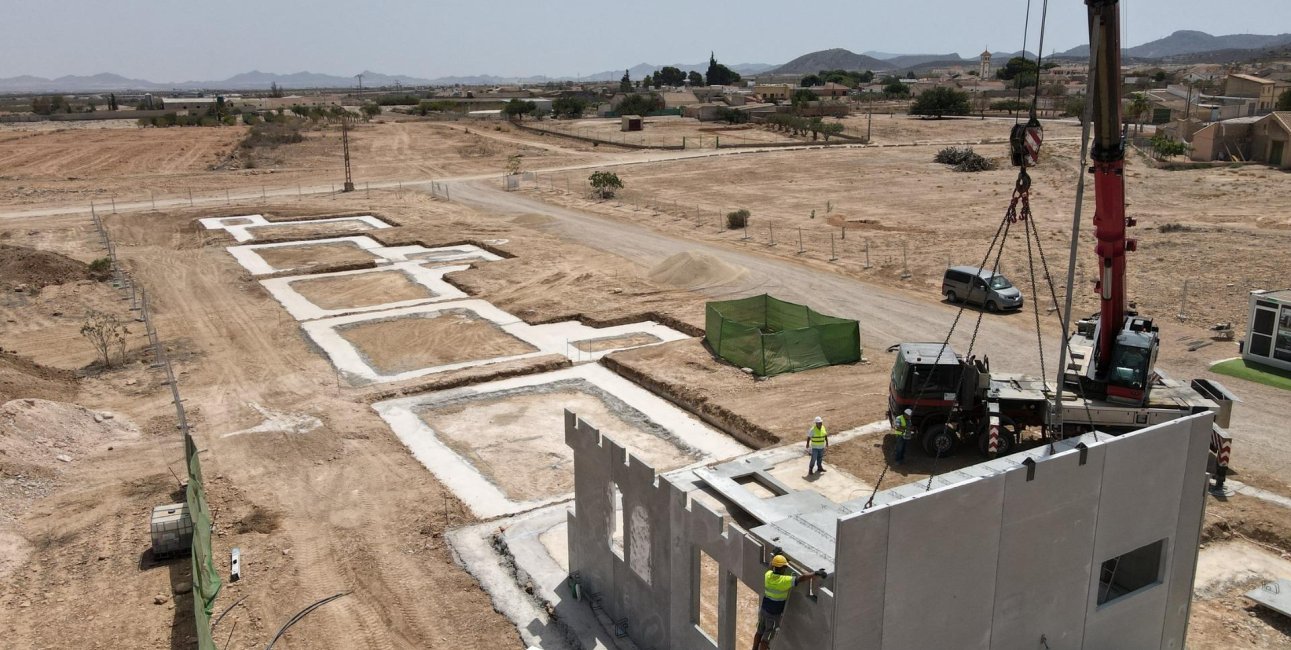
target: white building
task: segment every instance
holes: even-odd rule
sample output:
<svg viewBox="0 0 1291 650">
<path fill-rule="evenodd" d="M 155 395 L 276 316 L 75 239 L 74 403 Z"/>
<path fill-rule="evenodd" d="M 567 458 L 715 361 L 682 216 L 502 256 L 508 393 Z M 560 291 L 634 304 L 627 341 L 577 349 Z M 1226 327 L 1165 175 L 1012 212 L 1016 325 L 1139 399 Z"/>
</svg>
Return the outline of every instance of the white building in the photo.
<svg viewBox="0 0 1291 650">
<path fill-rule="evenodd" d="M 1250 295 L 1250 313 L 1246 337 L 1242 349 L 1242 356 L 1245 360 L 1286 370 L 1291 370 L 1291 289 L 1270 291 L 1252 291 Z"/>
</svg>

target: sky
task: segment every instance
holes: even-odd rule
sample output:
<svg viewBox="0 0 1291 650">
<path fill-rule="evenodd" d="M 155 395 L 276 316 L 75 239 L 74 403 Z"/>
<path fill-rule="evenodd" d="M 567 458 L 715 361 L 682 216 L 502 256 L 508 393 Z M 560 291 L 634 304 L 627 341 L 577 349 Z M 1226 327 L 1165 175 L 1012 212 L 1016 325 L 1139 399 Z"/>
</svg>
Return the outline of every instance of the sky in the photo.
<svg viewBox="0 0 1291 650">
<path fill-rule="evenodd" d="M 986 46 L 995 51 L 1021 50 L 1026 0 L 888 0 L 816 0 L 800 4 L 774 0 L 744 0 L 737 2 L 574 0 L 537 1 L 265 0 L 246 2 L 188 2 L 152 0 L 62 0 L 57 3 L 8 1 L 0 25 L 0 77 L 83 75 L 110 72 L 157 82 L 222 79 L 249 70 L 283 73 L 304 71 L 349 75 L 365 70 L 426 78 L 473 74 L 575 76 L 647 63 L 699 63 L 714 50 L 722 63 L 782 63 L 811 51 L 837 47 L 863 52 L 979 54 Z M 1138 45 L 1186 28 L 1215 34 L 1291 32 L 1291 8 L 1286 0 L 1242 0 L 1234 10 L 1216 11 L 1214 0 L 1121 0 L 1127 23 L 1126 45 Z M 1086 42 L 1083 0 L 1051 0 L 1044 52 L 1065 50 Z M 1034 0 L 1029 50 L 1035 49 L 1042 0 Z"/>
</svg>

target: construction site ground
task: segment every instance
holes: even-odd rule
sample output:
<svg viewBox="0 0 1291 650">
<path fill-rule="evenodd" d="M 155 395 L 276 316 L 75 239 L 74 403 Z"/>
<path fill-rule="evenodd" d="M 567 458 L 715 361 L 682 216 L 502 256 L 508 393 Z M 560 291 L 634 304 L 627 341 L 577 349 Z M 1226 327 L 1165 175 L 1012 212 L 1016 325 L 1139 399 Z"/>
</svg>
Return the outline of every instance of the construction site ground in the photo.
<svg viewBox="0 0 1291 650">
<path fill-rule="evenodd" d="M 233 239 L 198 227 L 196 218 L 261 213 L 273 218 L 372 213 L 400 226 L 365 233 L 386 244 L 484 242 L 515 257 L 448 275 L 453 284 L 532 324 L 574 319 L 599 326 L 654 318 L 695 334 L 703 329 L 705 300 L 764 292 L 860 321 L 866 362 L 759 380 L 713 356 L 697 338 L 613 353 L 600 363 L 693 412 L 751 447 L 800 442 L 815 414 L 839 432 L 883 418 L 893 342 L 942 339 L 956 312 L 936 295 L 945 264 L 978 264 L 1008 201 L 1013 171 L 961 174 L 930 161 L 942 143 L 999 139 L 1011 124 L 1002 120 L 926 120 L 875 116 L 875 143 L 912 146 L 745 152 L 635 152 L 527 133 L 504 125 L 391 120 L 358 127 L 352 135 L 356 194 L 309 195 L 339 180 L 338 132 L 325 129 L 279 149 L 255 169 L 209 169 L 231 155 L 245 129 L 138 129 L 128 122 L 95 129 L 1 128 L 0 191 L 0 244 L 56 253 L 87 263 L 102 256 L 87 211 L 115 195 L 146 202 L 151 187 L 170 204 L 103 215 L 124 263 L 150 292 L 157 322 L 195 427 L 216 527 L 216 566 L 227 577 L 229 548 L 243 550 L 245 579 L 225 586 L 216 610 L 247 597 L 216 629 L 232 648 L 262 647 L 288 617 L 317 598 L 353 590 L 294 628 L 277 647 L 520 647 L 516 631 L 446 548 L 444 531 L 478 520 L 410 454 L 368 404 L 380 398 L 567 366 L 569 360 L 547 356 L 382 386 L 349 386 L 280 305 L 224 249 Z M 185 562 L 145 567 L 148 509 L 180 498 L 173 472 L 184 473 L 168 390 L 145 362 L 140 331 L 133 331 L 125 368 L 101 369 L 79 331 L 87 308 L 129 316 L 129 300 L 76 265 L 44 258 L 48 287 L 19 291 L 0 276 L 0 405 L 12 400 L 0 416 L 0 630 L 19 647 L 191 648 L 193 625 Z M 1134 157 L 1127 180 L 1142 250 L 1131 258 L 1131 297 L 1163 325 L 1162 365 L 1178 377 L 1206 376 L 1209 363 L 1237 355 L 1235 343 L 1211 341 L 1206 327 L 1219 320 L 1242 328 L 1247 290 L 1286 281 L 1284 263 L 1266 251 L 1284 249 L 1291 227 L 1279 210 L 1291 188 L 1263 166 L 1167 172 Z M 1235 411 L 1234 476 L 1276 494 L 1291 494 L 1291 449 L 1279 435 L 1287 397 L 1275 389 L 1223 378 L 1245 400 Z M 1241 596 L 1252 575 L 1219 574 L 1195 600 L 1190 646 L 1283 648 L 1288 627 Z M 1284 507 L 1236 494 L 1209 502 L 1203 565 L 1216 549 L 1285 556 L 1291 545 L 1291 518 Z M 1076 126 L 1054 124 L 1032 195 L 1037 223 L 1055 277 L 1065 265 L 1076 169 Z M 984 315 L 976 343 L 998 369 L 1039 372 L 1033 316 Z M 890 456 L 891 437 L 870 435 L 832 447 L 825 461 L 873 486 Z M 907 465 L 887 473 L 885 488 L 976 461 L 974 453 L 934 462 L 915 451 Z M 589 165 L 617 171 L 627 187 L 617 200 L 591 201 L 585 190 Z M 319 270 L 363 260 L 318 245 L 280 252 Z M 404 284 L 355 285 L 331 280 L 330 298 L 410 295 Z M 507 157 L 519 151 L 538 178 L 507 194 L 499 188 Z M 462 353 L 460 340 L 416 332 L 413 354 Z M 1016 283 L 1024 283 L 1026 240 L 1013 236 L 1002 265 Z M 740 207 L 753 211 L 748 233 L 718 227 L 724 214 Z M 979 312 L 965 310 L 953 342 L 964 350 Z M 318 429 L 273 431 L 274 421 L 317 417 Z M 451 181 L 452 201 L 432 198 L 420 181 Z M 261 179 L 306 190 L 259 199 Z M 1042 309 L 1051 370 L 1058 327 Z M 1083 225 L 1081 263 L 1089 264 L 1091 201 Z M 1079 290 L 1078 311 L 1096 309 L 1088 291 Z M 1187 321 L 1175 320 L 1188 279 Z M 975 145 L 983 154 L 1002 159 L 1000 145 Z M 189 208 L 185 187 L 206 193 Z M 272 233 L 274 239 L 332 233 Z"/>
</svg>

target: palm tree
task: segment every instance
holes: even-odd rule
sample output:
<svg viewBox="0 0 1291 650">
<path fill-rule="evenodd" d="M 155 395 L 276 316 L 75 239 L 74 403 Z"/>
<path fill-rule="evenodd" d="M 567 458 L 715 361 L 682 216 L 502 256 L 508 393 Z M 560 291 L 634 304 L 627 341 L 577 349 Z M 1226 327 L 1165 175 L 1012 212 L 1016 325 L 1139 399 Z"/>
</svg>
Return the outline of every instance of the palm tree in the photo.
<svg viewBox="0 0 1291 650">
<path fill-rule="evenodd" d="M 1129 114 L 1136 124 L 1136 133 L 1141 133 L 1142 125 L 1142 116 L 1151 110 L 1152 106 L 1144 93 L 1134 93 L 1128 105 L 1127 109 Z"/>
</svg>

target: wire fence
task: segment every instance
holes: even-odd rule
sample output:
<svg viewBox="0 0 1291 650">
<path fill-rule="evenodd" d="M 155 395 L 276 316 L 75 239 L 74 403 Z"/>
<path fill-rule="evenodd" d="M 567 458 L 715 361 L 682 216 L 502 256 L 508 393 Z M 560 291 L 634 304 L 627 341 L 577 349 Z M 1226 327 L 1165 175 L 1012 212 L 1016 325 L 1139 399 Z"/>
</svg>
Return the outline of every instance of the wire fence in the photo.
<svg viewBox="0 0 1291 650">
<path fill-rule="evenodd" d="M 122 268 L 116 253 L 116 247 L 96 210 L 91 208 L 91 216 L 101 244 L 110 260 L 111 280 L 113 286 L 129 296 L 131 312 L 136 313 L 135 320 L 144 324 L 147 339 L 153 358 L 151 368 L 161 370 L 165 377 L 164 384 L 169 387 L 176 415 L 176 427 L 182 436 L 187 474 L 186 501 L 193 530 L 191 553 L 194 617 L 199 650 L 217 650 L 210 631 L 210 618 L 215 600 L 221 589 L 222 583 L 214 564 L 212 541 L 212 520 L 204 489 L 198 451 L 193 439 L 175 374 L 153 321 L 150 299 L 147 291 L 129 272 Z"/>
</svg>

